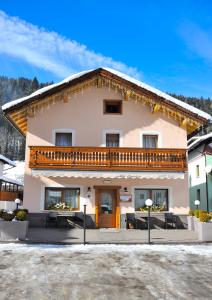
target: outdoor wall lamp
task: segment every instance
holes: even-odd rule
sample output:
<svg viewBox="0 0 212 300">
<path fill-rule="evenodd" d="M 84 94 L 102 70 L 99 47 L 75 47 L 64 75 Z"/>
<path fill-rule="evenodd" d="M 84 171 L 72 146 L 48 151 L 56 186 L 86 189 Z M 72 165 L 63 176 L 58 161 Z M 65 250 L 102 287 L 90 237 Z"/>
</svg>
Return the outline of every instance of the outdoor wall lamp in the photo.
<svg viewBox="0 0 212 300">
<path fill-rule="evenodd" d="M 126 187 L 124 187 L 124 192 L 127 193 L 128 193 L 128 188 Z"/>
<path fill-rule="evenodd" d="M 91 196 L 91 187 L 89 186 L 87 190 L 87 197 L 90 198 Z"/>
<path fill-rule="evenodd" d="M 18 198 L 15 199 L 16 208 L 18 211 L 18 206 L 19 206 L 21 202 L 22 201 Z"/>
<path fill-rule="evenodd" d="M 145 202 L 145 204 L 148 208 L 148 244 L 150 244 L 150 211 L 152 204 L 153 206 L 153 201 L 151 199 L 147 199 Z"/>
<path fill-rule="evenodd" d="M 200 201 L 199 200 L 195 200 L 194 203 L 195 204 L 197 211 L 199 209 Z"/>
</svg>

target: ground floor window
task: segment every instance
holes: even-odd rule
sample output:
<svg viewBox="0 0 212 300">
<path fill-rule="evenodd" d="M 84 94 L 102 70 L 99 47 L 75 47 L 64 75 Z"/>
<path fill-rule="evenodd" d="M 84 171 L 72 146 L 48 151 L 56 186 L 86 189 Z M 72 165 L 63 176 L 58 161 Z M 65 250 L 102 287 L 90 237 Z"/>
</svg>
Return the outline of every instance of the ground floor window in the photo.
<svg viewBox="0 0 212 300">
<path fill-rule="evenodd" d="M 78 210 L 80 205 L 80 189 L 78 188 L 46 188 L 45 193 L 45 209 L 47 210 L 51 210 L 53 209 L 58 210 Z"/>
<path fill-rule="evenodd" d="M 146 208 L 145 203 L 146 199 L 150 199 L 149 198 L 153 200 L 153 207 L 155 210 L 168 211 L 168 190 L 166 189 L 135 189 L 135 210 L 138 211 L 139 211 Z"/>
</svg>

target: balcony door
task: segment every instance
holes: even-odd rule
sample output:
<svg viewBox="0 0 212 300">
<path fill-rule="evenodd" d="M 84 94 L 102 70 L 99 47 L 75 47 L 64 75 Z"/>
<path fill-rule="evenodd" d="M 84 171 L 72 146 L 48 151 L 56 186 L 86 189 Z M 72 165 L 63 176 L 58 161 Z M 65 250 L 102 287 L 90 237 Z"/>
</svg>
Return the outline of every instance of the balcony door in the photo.
<svg viewBox="0 0 212 300">
<path fill-rule="evenodd" d="M 119 208 L 119 203 L 117 195 L 117 188 L 111 187 L 96 187 L 96 223 L 97 227 L 102 228 L 118 228 L 119 226 L 119 221 L 118 221 L 120 217 Z"/>
</svg>

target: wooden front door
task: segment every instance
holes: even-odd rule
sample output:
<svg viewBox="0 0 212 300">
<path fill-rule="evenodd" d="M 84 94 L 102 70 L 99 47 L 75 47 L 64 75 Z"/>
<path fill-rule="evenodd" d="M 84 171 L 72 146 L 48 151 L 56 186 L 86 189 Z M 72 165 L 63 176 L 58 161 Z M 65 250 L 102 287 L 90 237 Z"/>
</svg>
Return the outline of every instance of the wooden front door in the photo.
<svg viewBox="0 0 212 300">
<path fill-rule="evenodd" d="M 112 228 L 117 227 L 116 221 L 117 199 L 117 189 L 110 189 L 106 188 L 108 189 L 98 189 L 96 194 L 97 198 L 96 200 L 98 217 L 98 227 L 101 228 Z"/>
</svg>

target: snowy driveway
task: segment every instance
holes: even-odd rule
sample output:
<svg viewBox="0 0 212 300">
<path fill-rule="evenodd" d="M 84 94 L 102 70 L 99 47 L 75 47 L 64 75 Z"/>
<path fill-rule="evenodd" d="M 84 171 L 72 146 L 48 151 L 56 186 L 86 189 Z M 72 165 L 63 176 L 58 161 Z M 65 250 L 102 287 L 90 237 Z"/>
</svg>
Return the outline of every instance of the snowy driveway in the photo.
<svg viewBox="0 0 212 300">
<path fill-rule="evenodd" d="M 119 299 L 123 300 L 140 299 L 212 299 L 212 245 L 189 245 L 185 246 L 175 245 L 146 245 L 126 246 L 110 245 L 62 246 L 32 245 L 0 244 L 0 299 L 17 299 L 37 300 L 44 299 L 53 299 L 88 300 Z"/>
</svg>

